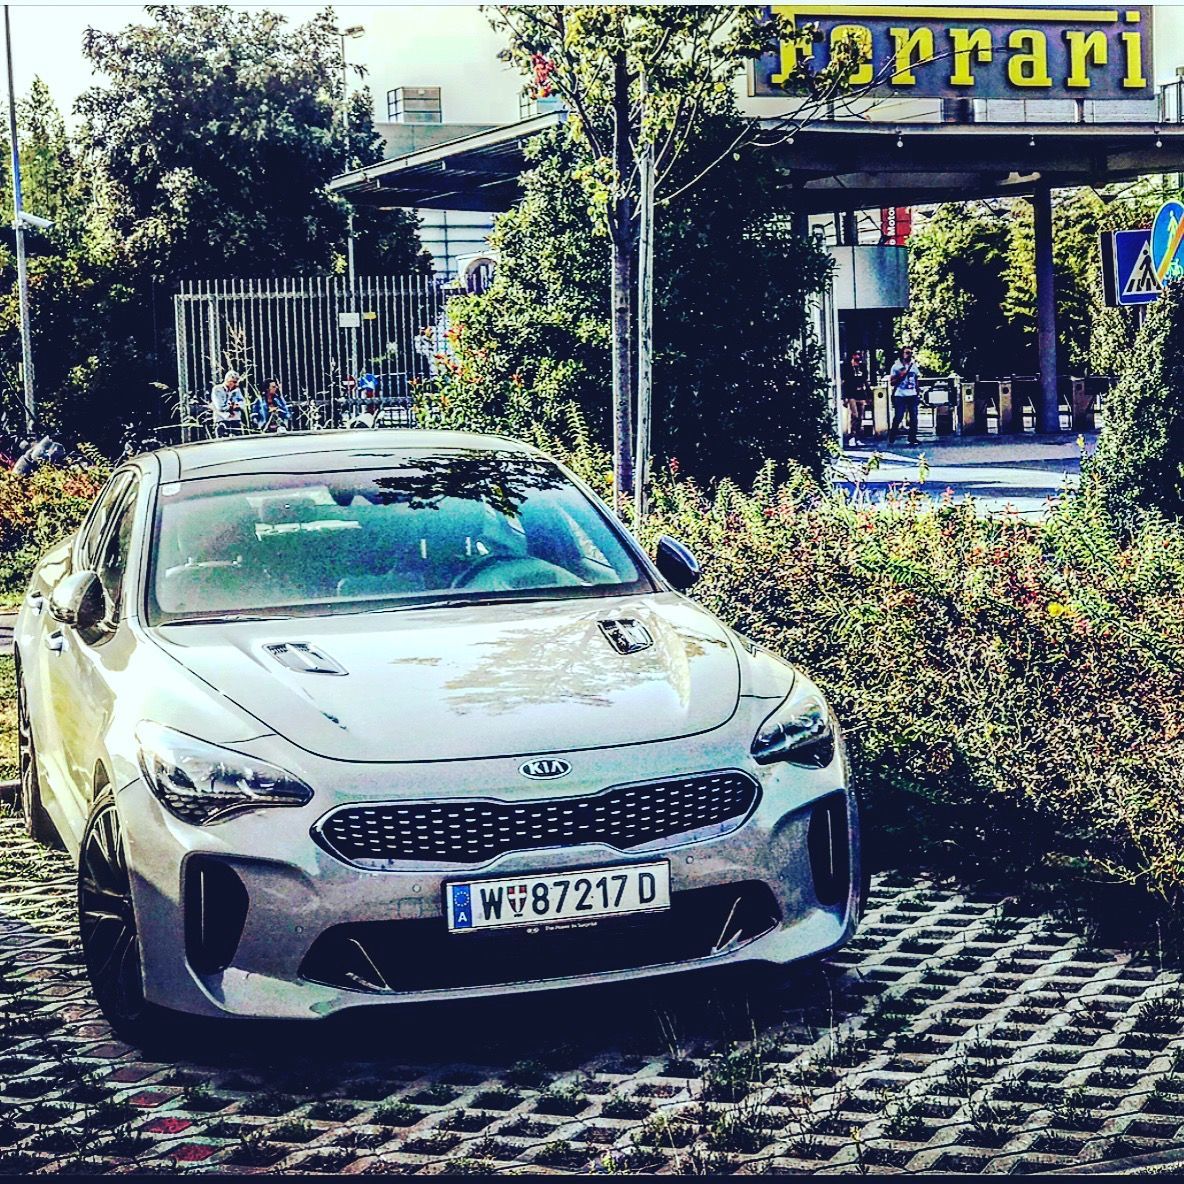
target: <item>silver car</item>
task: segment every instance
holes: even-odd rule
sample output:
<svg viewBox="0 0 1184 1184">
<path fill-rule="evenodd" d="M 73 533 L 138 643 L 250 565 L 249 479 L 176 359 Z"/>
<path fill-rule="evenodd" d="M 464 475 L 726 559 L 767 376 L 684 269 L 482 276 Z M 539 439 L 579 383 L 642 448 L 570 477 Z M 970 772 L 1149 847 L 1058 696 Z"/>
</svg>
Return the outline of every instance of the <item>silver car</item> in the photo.
<svg viewBox="0 0 1184 1184">
<path fill-rule="evenodd" d="M 142 1043 L 178 1014 L 315 1019 L 351 1007 L 590 984 L 740 962 L 786 963 L 834 950 L 852 935 L 862 903 L 857 810 L 840 735 L 819 690 L 795 667 L 739 636 L 682 594 L 699 574 L 692 555 L 664 537 L 652 563 L 601 502 L 572 473 L 534 449 L 500 438 L 452 433 L 369 431 L 229 439 L 162 450 L 130 460 L 113 474 L 77 534 L 42 558 L 17 621 L 22 810 L 31 836 L 62 843 L 77 860 L 81 940 L 96 999 L 116 1032 Z"/>
</svg>

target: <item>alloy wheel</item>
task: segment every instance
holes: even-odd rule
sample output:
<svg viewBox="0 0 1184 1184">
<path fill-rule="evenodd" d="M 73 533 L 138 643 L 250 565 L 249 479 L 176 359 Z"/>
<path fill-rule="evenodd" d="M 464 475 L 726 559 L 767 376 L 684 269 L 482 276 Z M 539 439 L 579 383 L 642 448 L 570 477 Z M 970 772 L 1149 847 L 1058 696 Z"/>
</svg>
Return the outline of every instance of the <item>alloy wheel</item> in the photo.
<svg viewBox="0 0 1184 1184">
<path fill-rule="evenodd" d="M 97 805 L 84 834 L 79 862 L 79 919 L 85 961 L 94 992 L 104 1014 L 116 1029 L 139 1022 L 145 1012 L 139 944 L 126 857 L 115 805 L 110 799 Z"/>
</svg>

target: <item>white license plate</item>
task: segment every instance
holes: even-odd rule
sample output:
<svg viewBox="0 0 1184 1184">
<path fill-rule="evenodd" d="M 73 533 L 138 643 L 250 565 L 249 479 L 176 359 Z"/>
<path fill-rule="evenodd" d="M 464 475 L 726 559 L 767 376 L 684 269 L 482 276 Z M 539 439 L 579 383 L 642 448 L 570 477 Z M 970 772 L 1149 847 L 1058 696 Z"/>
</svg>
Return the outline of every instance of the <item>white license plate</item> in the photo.
<svg viewBox="0 0 1184 1184">
<path fill-rule="evenodd" d="M 449 931 L 459 933 L 498 928 L 547 925 L 665 910 L 670 907 L 669 864 L 663 862 L 605 867 L 586 870 L 447 883 L 444 890 Z"/>
</svg>

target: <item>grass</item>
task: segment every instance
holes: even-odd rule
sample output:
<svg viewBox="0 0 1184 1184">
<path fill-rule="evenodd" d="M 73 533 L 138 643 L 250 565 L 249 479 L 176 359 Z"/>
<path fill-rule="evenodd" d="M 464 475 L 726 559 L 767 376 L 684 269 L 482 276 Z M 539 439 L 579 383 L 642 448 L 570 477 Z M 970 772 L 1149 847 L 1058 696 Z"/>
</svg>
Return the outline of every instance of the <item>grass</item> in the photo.
<svg viewBox="0 0 1184 1184">
<path fill-rule="evenodd" d="M 9 780 L 17 777 L 17 735 L 16 692 L 13 657 L 9 656 L 0 656 L 0 780 Z"/>
</svg>

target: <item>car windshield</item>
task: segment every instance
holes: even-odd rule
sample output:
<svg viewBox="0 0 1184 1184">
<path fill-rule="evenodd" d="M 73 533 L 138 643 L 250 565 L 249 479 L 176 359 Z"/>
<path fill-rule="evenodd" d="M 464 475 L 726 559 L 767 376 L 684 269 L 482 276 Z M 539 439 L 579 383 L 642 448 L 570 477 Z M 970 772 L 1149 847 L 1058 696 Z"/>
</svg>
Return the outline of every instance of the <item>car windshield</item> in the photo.
<svg viewBox="0 0 1184 1184">
<path fill-rule="evenodd" d="M 194 479 L 162 486 L 158 499 L 149 578 L 148 615 L 152 624 L 248 615 L 308 615 L 444 603 L 614 595 L 653 587 L 604 513 L 552 463 L 534 456 L 489 452 L 413 453 L 390 467 L 315 473 L 270 473 Z"/>
</svg>

